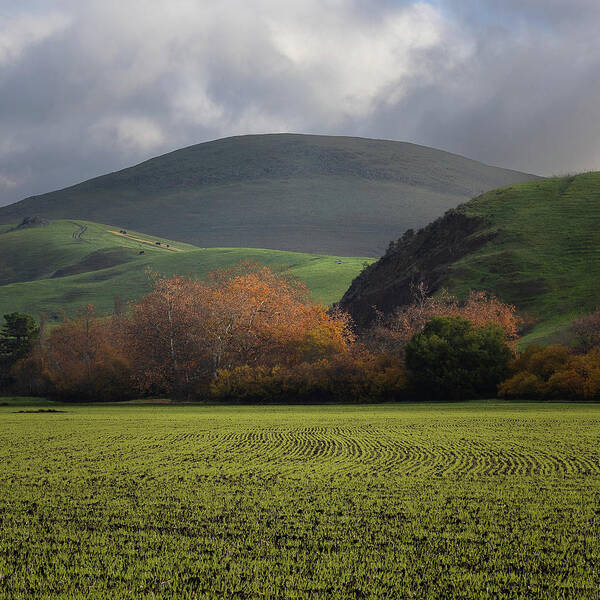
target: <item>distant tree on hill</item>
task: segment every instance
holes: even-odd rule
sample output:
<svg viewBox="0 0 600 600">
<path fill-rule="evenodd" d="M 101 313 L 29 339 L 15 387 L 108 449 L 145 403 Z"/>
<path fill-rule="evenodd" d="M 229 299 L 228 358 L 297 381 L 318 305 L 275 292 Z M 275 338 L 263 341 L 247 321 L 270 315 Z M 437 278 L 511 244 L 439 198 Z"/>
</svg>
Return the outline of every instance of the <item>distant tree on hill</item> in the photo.
<svg viewBox="0 0 600 600">
<path fill-rule="evenodd" d="M 420 333 L 416 333 L 406 346 L 405 354 L 411 387 L 418 397 L 424 399 L 441 399 L 458 400 L 495 395 L 498 385 L 507 375 L 509 362 L 514 354 L 507 344 L 505 330 L 493 322 L 479 327 L 461 317 L 436 317 L 428 322 Z"/>
<path fill-rule="evenodd" d="M 586 353 L 595 348 L 600 346 L 600 311 L 583 316 L 573 321 L 571 325 L 571 331 L 574 336 L 578 352 Z"/>
</svg>

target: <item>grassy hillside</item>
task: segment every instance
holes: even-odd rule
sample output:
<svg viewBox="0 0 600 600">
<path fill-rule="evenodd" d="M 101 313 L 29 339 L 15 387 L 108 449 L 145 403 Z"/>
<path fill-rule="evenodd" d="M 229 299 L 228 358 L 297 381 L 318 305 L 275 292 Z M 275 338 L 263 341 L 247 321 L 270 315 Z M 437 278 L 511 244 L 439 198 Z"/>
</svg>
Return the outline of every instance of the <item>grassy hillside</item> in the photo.
<svg viewBox="0 0 600 600">
<path fill-rule="evenodd" d="M 359 277 L 342 301 L 347 308 L 361 312 L 370 302 L 389 309 L 406 299 L 402 295 L 411 280 L 425 279 L 433 290 L 444 287 L 463 296 L 471 289 L 484 289 L 517 306 L 540 322 L 526 341 L 547 341 L 560 340 L 567 325 L 578 314 L 600 307 L 600 173 L 587 173 L 576 176 L 541 180 L 503 188 L 487 193 L 468 203 L 421 231 L 413 238 L 400 241 L 398 247 Z"/>
<path fill-rule="evenodd" d="M 452 288 L 460 293 L 474 287 L 492 290 L 503 298 L 543 321 L 536 334 L 529 336 L 531 340 L 557 332 L 576 315 L 600 307 L 600 173 L 587 173 L 576 176 L 541 180 L 488 193 L 465 205 L 464 210 L 465 215 L 482 217 L 489 222 L 487 230 L 496 233 L 492 243 L 454 263 L 449 280 Z"/>
<path fill-rule="evenodd" d="M 138 298 L 150 289 L 146 270 L 151 269 L 167 275 L 176 274 L 194 274 L 202 276 L 213 270 L 232 266 L 245 258 L 268 265 L 275 269 L 288 271 L 305 281 L 316 300 L 329 304 L 339 299 L 351 281 L 362 268 L 365 261 L 372 263 L 372 259 L 339 257 L 259 249 L 227 248 L 200 248 L 187 244 L 128 231 L 127 236 L 119 235 L 120 228 L 83 221 L 54 221 L 48 226 L 17 230 L 5 226 L 0 232 L 0 315 L 17 310 L 36 315 L 43 311 L 52 319 L 58 319 L 62 310 L 72 314 L 78 306 L 91 302 L 104 311 L 112 310 L 115 296 L 130 299 Z"/>
<path fill-rule="evenodd" d="M 423 226 L 449 209 L 487 190 L 534 178 L 525 174 L 493 167 L 452 154 L 413 144 L 369 139 L 282 134 L 235 137 L 197 145 L 149 160 L 139 165 L 58 191 L 30 198 L 0 209 L 0 224 L 18 222 L 26 216 L 39 215 L 51 219 L 79 219 L 111 223 L 165 237 L 176 238 L 203 247 L 236 246 L 359 256 L 380 256 L 389 243 L 406 229 Z"/>
</svg>

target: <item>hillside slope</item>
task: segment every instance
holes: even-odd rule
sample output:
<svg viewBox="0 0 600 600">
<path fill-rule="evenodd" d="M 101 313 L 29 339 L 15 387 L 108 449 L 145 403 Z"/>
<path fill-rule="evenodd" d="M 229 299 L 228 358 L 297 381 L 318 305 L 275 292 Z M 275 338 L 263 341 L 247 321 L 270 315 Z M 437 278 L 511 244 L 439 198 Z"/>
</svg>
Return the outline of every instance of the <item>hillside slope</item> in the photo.
<svg viewBox="0 0 600 600">
<path fill-rule="evenodd" d="M 37 315 L 43 311 L 51 321 L 58 319 L 63 311 L 72 315 L 77 307 L 91 303 L 104 312 L 112 311 L 116 295 L 126 300 L 139 298 L 151 288 L 146 269 L 167 275 L 178 274 L 202 276 L 215 269 L 228 268 L 245 259 L 271 266 L 274 270 L 290 272 L 306 283 L 315 300 L 328 304 L 338 300 L 365 262 L 370 263 L 374 259 L 339 257 L 259 249 L 227 248 L 200 248 L 187 244 L 146 235 L 128 230 L 126 235 L 119 234 L 122 229 L 91 222 L 58 220 L 44 226 L 16 229 L 11 226 L 0 226 L 0 316 L 9 312 L 19 311 Z"/>
<path fill-rule="evenodd" d="M 139 165 L 61 190 L 30 198 L 0 209 L 0 223 L 14 223 L 29 215 L 38 215 L 50 219 L 80 219 L 106 223 L 119 223 L 123 227 L 184 241 L 203 247 L 236 246 L 359 256 L 380 256 L 390 241 L 407 229 L 423 226 L 449 209 L 485 191 L 517 182 L 532 180 L 534 176 L 490 166 L 442 151 L 406 143 L 371 139 L 282 134 L 235 137 L 196 145 L 149 160 Z"/>
<path fill-rule="evenodd" d="M 546 338 L 558 332 L 577 314 L 590 311 L 600 306 L 600 173 L 587 173 L 572 177 L 546 179 L 503 188 L 485 194 L 448 213 L 413 236 L 405 236 L 379 260 L 358 276 L 341 301 L 341 306 L 352 313 L 358 323 L 364 325 L 374 317 L 373 306 L 387 312 L 411 300 L 410 283 L 424 281 L 433 293 L 443 287 L 463 297 L 471 288 L 485 290 L 516 306 L 540 322 L 528 340 Z"/>
</svg>

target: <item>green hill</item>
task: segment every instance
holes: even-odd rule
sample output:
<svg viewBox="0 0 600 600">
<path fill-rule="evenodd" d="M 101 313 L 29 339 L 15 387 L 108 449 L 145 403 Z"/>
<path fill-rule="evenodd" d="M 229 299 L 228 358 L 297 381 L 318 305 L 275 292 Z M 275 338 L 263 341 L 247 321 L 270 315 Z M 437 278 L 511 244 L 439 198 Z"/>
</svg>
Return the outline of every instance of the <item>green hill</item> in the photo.
<svg viewBox="0 0 600 600">
<path fill-rule="evenodd" d="M 372 304 L 387 312 L 410 300 L 409 283 L 424 280 L 433 292 L 443 287 L 463 297 L 470 289 L 483 289 L 516 306 L 539 322 L 526 338 L 527 342 L 561 340 L 567 325 L 577 315 L 600 307 L 600 173 L 587 173 L 575 176 L 541 180 L 503 188 L 485 194 L 450 212 L 412 237 L 406 236 L 381 259 L 363 272 L 353 283 L 341 302 L 363 325 L 372 318 Z"/>
<path fill-rule="evenodd" d="M 226 268 L 247 259 L 267 265 L 276 270 L 288 271 L 304 281 L 316 300 L 328 304 L 337 301 L 364 264 L 374 259 L 352 258 L 259 249 L 227 248 L 200 248 L 187 244 L 130 231 L 125 235 L 119 233 L 123 228 L 83 221 L 59 220 L 46 225 L 16 229 L 12 226 L 0 226 L 0 315 L 14 311 L 20 311 L 36 315 L 43 311 L 52 320 L 58 319 L 64 309 L 70 315 L 78 307 L 91 302 L 104 312 L 112 311 L 116 295 L 126 300 L 138 298 L 150 289 L 147 268 L 163 274 L 196 274 L 200 277 L 215 269 Z"/>
<path fill-rule="evenodd" d="M 380 256 L 390 241 L 407 229 L 423 226 L 449 209 L 485 191 L 513 183 L 535 179 L 530 175 L 489 166 L 457 155 L 407 143 L 356 138 L 280 134 L 235 137 L 192 146 L 147 161 L 134 167 L 93 179 L 65 189 L 30 198 L 0 209 L 0 224 L 20 222 L 25 216 L 38 215 L 50 219 L 76 219 L 107 223 L 118 223 L 124 227 L 205 247 L 234 246 L 357 256 Z"/>
</svg>

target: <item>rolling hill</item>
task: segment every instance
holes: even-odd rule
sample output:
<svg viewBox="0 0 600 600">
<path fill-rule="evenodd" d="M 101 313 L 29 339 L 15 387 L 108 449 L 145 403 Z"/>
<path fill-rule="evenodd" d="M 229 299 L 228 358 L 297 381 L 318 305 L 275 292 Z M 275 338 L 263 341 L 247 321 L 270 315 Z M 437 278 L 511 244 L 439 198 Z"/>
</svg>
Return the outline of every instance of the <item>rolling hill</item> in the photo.
<svg viewBox="0 0 600 600">
<path fill-rule="evenodd" d="M 71 219 L 110 223 L 167 238 L 173 238 L 202 247 L 248 247 L 354 256 L 380 256 L 389 242 L 407 229 L 423 226 L 449 209 L 485 191 L 505 185 L 535 179 L 531 175 L 489 166 L 457 155 L 413 144 L 371 139 L 283 134 L 272 134 L 229 138 L 188 147 L 147 161 L 139 165 L 93 179 L 65 189 L 29 198 L 0 209 L 0 224 L 17 223 L 27 216 L 36 215 L 50 219 Z"/>
<path fill-rule="evenodd" d="M 502 188 L 485 194 L 453 210 L 412 236 L 406 235 L 378 261 L 363 271 L 355 280 L 340 303 L 363 326 L 373 318 L 373 305 L 386 312 L 410 301 L 410 282 L 425 281 L 432 292 L 445 288 L 463 298 L 470 288 L 485 290 L 516 306 L 537 321 L 537 327 L 526 337 L 527 342 L 561 340 L 566 327 L 575 316 L 600 307 L 600 173 L 588 173 L 575 176 L 546 179 Z"/>
<path fill-rule="evenodd" d="M 60 220 L 46 223 L 38 221 L 31 226 L 17 227 L 10 225 L 0 226 L 0 315 L 15 311 L 25 312 L 36 316 L 43 311 L 51 321 L 59 319 L 63 311 L 72 315 L 77 307 L 91 303 L 104 312 L 112 311 L 116 295 L 124 300 L 139 298 L 151 288 L 146 269 L 167 275 L 180 274 L 202 276 L 215 269 L 226 268 L 248 259 L 297 276 L 307 284 L 315 300 L 328 304 L 338 300 L 359 271 L 374 259 L 340 257 L 260 249 L 228 248 L 199 248 L 192 245 L 129 231 L 122 233 L 122 228 L 76 220 Z"/>
</svg>

